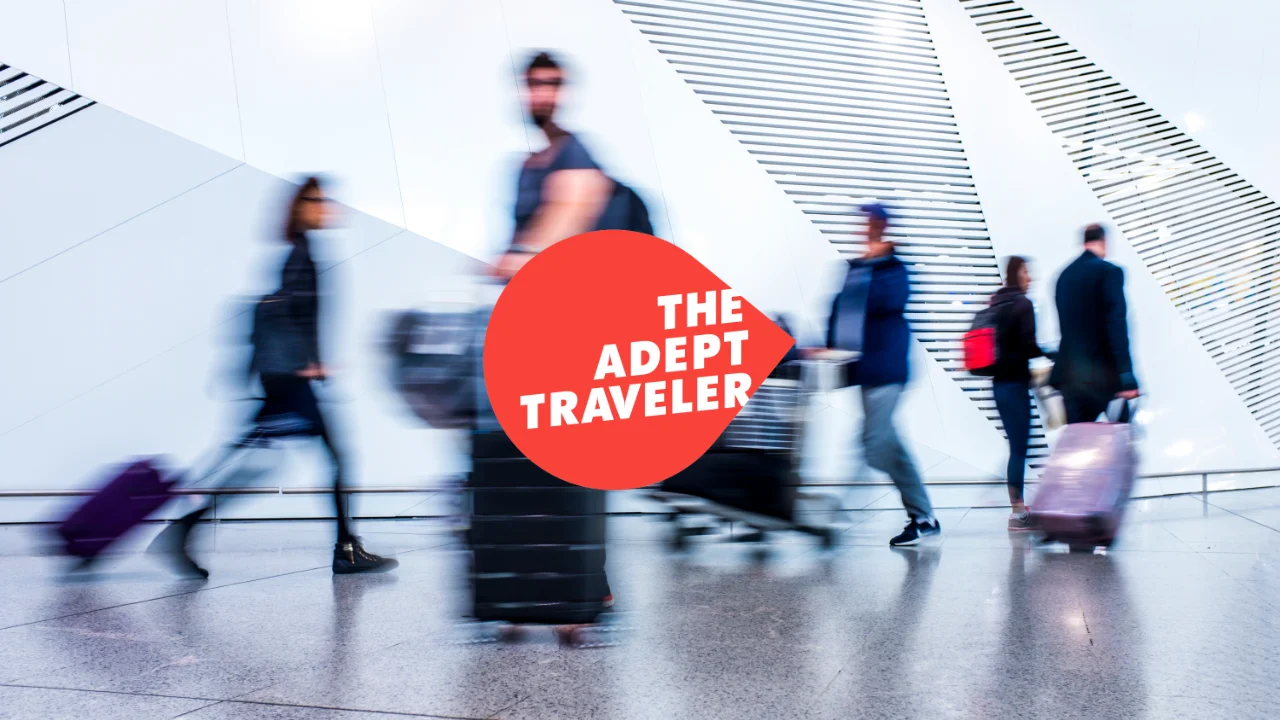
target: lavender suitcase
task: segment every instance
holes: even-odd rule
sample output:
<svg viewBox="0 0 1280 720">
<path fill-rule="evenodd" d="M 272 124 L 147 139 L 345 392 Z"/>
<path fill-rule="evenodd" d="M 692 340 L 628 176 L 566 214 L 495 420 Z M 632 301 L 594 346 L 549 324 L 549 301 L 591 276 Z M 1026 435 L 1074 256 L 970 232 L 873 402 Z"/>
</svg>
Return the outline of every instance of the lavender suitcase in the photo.
<svg viewBox="0 0 1280 720">
<path fill-rule="evenodd" d="M 1133 485 L 1136 467 L 1136 454 L 1130 426 L 1124 423 L 1077 423 L 1065 427 L 1040 478 L 1038 490 L 1030 510 L 1034 521 L 1047 539 L 1065 542 L 1075 547 L 1110 546 L 1116 537 Z"/>
<path fill-rule="evenodd" d="M 126 532 L 144 520 L 170 499 L 174 480 L 168 478 L 158 469 L 155 459 L 142 459 L 124 468 L 99 491 L 90 497 L 71 514 L 58 528 L 58 533 L 65 542 L 65 548 L 68 554 L 90 561 Z"/>
</svg>

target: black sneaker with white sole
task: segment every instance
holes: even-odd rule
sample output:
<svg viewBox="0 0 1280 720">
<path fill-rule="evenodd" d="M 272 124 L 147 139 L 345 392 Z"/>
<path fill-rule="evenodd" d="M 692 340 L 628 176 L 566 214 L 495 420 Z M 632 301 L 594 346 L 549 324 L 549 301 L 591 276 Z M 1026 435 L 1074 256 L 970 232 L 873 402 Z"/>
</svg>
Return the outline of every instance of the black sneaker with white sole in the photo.
<svg viewBox="0 0 1280 720">
<path fill-rule="evenodd" d="M 914 518 L 907 523 L 902 533 L 901 533 L 890 540 L 890 545 L 895 547 L 902 546 L 910 546 L 918 543 L 925 537 L 937 535 L 941 532 L 940 523 L 935 519 L 931 521 L 920 521 Z"/>
</svg>

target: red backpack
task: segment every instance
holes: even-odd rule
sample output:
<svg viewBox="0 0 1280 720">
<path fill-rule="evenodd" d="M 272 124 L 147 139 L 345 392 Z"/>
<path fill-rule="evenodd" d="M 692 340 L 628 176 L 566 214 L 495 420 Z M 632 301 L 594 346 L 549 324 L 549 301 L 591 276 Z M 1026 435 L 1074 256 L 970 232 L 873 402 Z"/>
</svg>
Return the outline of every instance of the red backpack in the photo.
<svg viewBox="0 0 1280 720">
<path fill-rule="evenodd" d="M 963 358 L 966 371 L 975 376 L 993 376 L 999 359 L 998 333 L 1004 314 L 1003 309 L 1009 302 L 1003 301 L 988 306 L 975 315 L 971 327 L 963 337 Z"/>
</svg>

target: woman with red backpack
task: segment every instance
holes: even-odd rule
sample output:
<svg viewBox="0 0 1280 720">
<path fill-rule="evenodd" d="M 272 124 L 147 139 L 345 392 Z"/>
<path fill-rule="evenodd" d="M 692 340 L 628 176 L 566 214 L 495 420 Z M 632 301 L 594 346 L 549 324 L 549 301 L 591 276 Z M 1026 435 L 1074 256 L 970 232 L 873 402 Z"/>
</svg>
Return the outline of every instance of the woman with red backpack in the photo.
<svg viewBox="0 0 1280 720">
<path fill-rule="evenodd" d="M 1030 360 L 1045 355 L 1037 343 L 1035 310 L 1027 295 L 1032 280 L 1026 257 L 1012 256 L 1006 260 L 1005 283 L 992 297 L 990 306 L 1000 308 L 995 336 L 996 358 L 991 374 L 996 405 L 1010 448 L 1007 472 L 1007 481 L 1012 510 L 1008 524 L 1008 530 L 1018 532 L 1034 529 L 1023 496 L 1026 462 L 1031 428 L 1032 406 Z"/>
</svg>

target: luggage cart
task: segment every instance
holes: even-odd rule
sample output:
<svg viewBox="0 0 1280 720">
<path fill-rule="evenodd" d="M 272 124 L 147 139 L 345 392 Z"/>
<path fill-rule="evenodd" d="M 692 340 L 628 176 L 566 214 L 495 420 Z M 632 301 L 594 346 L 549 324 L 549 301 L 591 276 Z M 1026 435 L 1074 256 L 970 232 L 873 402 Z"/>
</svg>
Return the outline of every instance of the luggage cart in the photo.
<svg viewBox="0 0 1280 720">
<path fill-rule="evenodd" d="M 733 541 L 762 542 L 770 531 L 793 531 L 815 536 L 824 548 L 833 547 L 836 533 L 831 522 L 817 523 L 799 519 L 798 506 L 823 504 L 831 519 L 839 512 L 840 501 L 835 495 L 804 490 L 799 473 L 807 400 L 814 386 L 817 363 L 797 360 L 780 365 L 761 385 L 709 451 L 687 469 L 665 481 L 648 496 L 664 506 L 664 517 L 671 525 L 670 546 L 677 551 L 686 547 L 690 537 L 715 533 L 718 526 L 746 525 L 748 532 L 729 534 Z"/>
</svg>

